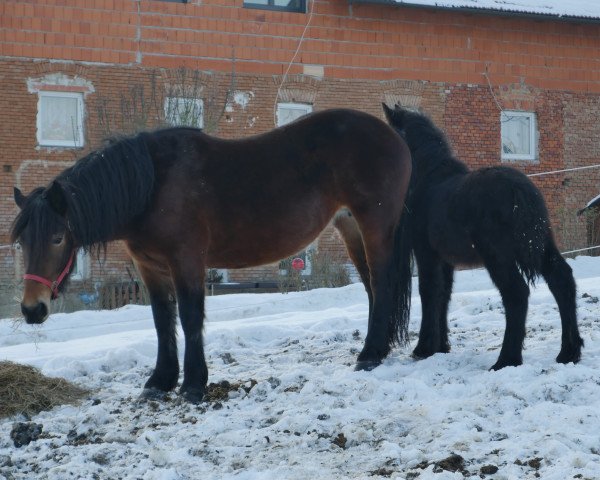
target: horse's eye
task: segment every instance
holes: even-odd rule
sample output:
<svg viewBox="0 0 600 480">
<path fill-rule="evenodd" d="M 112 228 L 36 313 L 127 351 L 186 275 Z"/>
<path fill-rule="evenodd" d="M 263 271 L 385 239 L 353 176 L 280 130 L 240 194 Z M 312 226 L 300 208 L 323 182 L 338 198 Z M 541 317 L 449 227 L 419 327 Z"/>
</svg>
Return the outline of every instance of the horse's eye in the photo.
<svg viewBox="0 0 600 480">
<path fill-rule="evenodd" d="M 59 245 L 62 243 L 64 236 L 61 234 L 56 234 L 58 235 L 53 235 L 52 239 L 52 243 L 55 245 Z"/>
</svg>

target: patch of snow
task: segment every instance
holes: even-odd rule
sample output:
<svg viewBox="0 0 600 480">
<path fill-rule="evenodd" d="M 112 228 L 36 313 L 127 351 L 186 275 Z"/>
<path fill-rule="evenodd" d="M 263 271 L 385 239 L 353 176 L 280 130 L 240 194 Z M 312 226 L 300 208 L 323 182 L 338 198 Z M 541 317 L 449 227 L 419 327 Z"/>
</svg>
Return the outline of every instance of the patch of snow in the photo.
<svg viewBox="0 0 600 480">
<path fill-rule="evenodd" d="M 52 315 L 44 325 L 35 328 L 8 320 L 0 320 L 0 359 L 35 365 L 48 375 L 61 376 L 92 390 L 90 397 L 77 406 L 63 406 L 34 416 L 31 421 L 43 425 L 42 437 L 18 449 L 9 437 L 13 423 L 26 420 L 19 417 L 0 420 L 0 478 L 61 480 L 69 478 L 184 480 L 202 478 L 253 480 L 325 478 L 442 480 L 463 478 L 463 473 L 443 470 L 444 460 L 454 453 L 462 458 L 462 470 L 477 479 L 485 466 L 498 472 L 485 478 L 563 480 L 569 478 L 600 478 L 600 447 L 597 440 L 600 414 L 600 258 L 580 257 L 569 261 L 577 279 L 580 329 L 586 344 L 580 364 L 561 365 L 553 361 L 560 348 L 561 329 L 557 306 L 543 281 L 531 293 L 523 366 L 489 372 L 498 355 L 504 332 L 504 313 L 500 297 L 484 269 L 458 272 L 448 317 L 452 352 L 414 362 L 408 348 L 395 348 L 381 366 L 370 372 L 353 372 L 353 365 L 365 339 L 368 312 L 367 297 L 361 284 L 286 294 L 241 294 L 207 297 L 205 344 L 211 382 L 232 386 L 226 398 L 193 406 L 180 400 L 175 392 L 162 401 L 136 400 L 155 363 L 156 338 L 150 308 L 131 305 L 115 311 L 88 311 Z M 419 297 L 414 295 L 410 330 L 413 347 L 421 320 Z M 183 354 L 183 335 L 179 333 L 179 348 Z"/>
<path fill-rule="evenodd" d="M 600 19 L 600 2 L 593 0 L 490 0 L 395 0 L 395 3 L 411 5 L 425 6 L 443 8 L 466 8 L 501 11 L 548 15 L 562 17 L 576 17 Z"/>
</svg>

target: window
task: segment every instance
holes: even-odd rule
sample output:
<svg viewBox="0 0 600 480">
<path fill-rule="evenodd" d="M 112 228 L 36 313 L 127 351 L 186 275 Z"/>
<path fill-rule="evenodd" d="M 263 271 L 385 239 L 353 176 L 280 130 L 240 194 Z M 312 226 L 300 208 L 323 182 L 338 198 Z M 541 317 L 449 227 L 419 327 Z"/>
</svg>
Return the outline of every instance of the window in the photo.
<svg viewBox="0 0 600 480">
<path fill-rule="evenodd" d="M 90 265 L 89 254 L 81 249 L 79 249 L 76 256 L 76 263 L 71 275 L 72 280 L 83 280 L 89 277 Z"/>
<path fill-rule="evenodd" d="M 307 114 L 312 112 L 312 105 L 307 104 L 291 103 L 278 103 L 277 108 L 277 126 L 282 126 L 287 124 Z"/>
<path fill-rule="evenodd" d="M 537 157 L 537 130 L 535 114 L 531 112 L 513 111 L 503 111 L 500 118 L 501 124 L 501 156 L 502 160 L 510 161 L 515 160 L 535 160 Z"/>
<path fill-rule="evenodd" d="M 164 103 L 165 119 L 167 123 L 173 126 L 186 126 L 198 128 L 203 128 L 203 101 L 197 98 L 179 97 L 166 97 Z"/>
<path fill-rule="evenodd" d="M 83 93 L 40 91 L 38 99 L 37 130 L 37 138 L 39 146 L 74 147 L 82 147 L 84 143 L 83 126 Z"/>
<path fill-rule="evenodd" d="M 302 13 L 306 12 L 306 0 L 244 0 L 244 6 L 250 8 L 274 10 L 295 12 Z"/>
</svg>

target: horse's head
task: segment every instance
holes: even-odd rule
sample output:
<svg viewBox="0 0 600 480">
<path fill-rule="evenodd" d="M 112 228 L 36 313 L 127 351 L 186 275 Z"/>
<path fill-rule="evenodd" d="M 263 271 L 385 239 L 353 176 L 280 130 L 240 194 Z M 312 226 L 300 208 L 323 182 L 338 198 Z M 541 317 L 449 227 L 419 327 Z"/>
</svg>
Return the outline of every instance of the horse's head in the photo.
<svg viewBox="0 0 600 480">
<path fill-rule="evenodd" d="M 389 124 L 406 140 L 406 132 L 404 123 L 406 110 L 399 106 L 400 105 L 395 105 L 394 109 L 388 107 L 386 103 L 382 103 L 383 110 L 386 118 Z"/>
<path fill-rule="evenodd" d="M 392 109 L 382 102 L 382 105 L 387 121 L 405 140 L 410 145 L 411 141 L 414 141 L 416 135 L 436 128 L 428 117 L 417 111 L 406 108 L 396 104 Z"/>
<path fill-rule="evenodd" d="M 23 299 L 21 305 L 21 309 L 27 323 L 43 323 L 49 315 L 50 301 L 55 298 L 64 285 L 64 281 L 73 267 L 73 257 L 76 249 L 72 235 L 69 231 L 66 217 L 67 205 L 64 192 L 57 182 L 53 182 L 48 188 L 39 187 L 25 197 L 18 188 L 14 188 L 14 200 L 21 210 L 14 222 L 11 234 L 12 242 L 18 242 L 22 250 L 25 270 Z"/>
<path fill-rule="evenodd" d="M 418 111 L 403 107 L 397 104 L 392 109 L 383 103 L 383 109 L 387 120 L 391 127 L 395 129 L 407 143 L 413 159 L 413 175 L 419 177 L 422 173 L 429 172 L 432 165 L 436 165 L 442 160 L 454 157 L 445 135 L 428 116 Z"/>
</svg>

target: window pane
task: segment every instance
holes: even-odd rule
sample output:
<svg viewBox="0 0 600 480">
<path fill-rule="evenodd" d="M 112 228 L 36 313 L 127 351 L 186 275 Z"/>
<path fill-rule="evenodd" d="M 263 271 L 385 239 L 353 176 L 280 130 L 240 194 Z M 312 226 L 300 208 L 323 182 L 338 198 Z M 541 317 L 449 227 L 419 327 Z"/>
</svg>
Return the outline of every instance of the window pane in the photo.
<svg viewBox="0 0 600 480">
<path fill-rule="evenodd" d="M 78 99 L 73 97 L 41 96 L 41 120 L 40 124 L 41 130 L 41 138 L 46 141 L 50 141 L 73 142 L 73 145 L 79 144 L 79 126 L 80 120 L 78 117 Z"/>
<path fill-rule="evenodd" d="M 509 112 L 503 112 L 501 116 L 501 122 L 502 152 L 507 154 L 528 155 L 533 155 L 532 148 L 531 127 L 532 117 L 523 115 L 513 115 Z"/>
<path fill-rule="evenodd" d="M 89 261 L 89 255 L 81 249 L 77 253 L 76 260 L 76 264 L 71 276 L 74 279 L 85 279 L 89 277 L 89 267 L 88 269 Z"/>
<path fill-rule="evenodd" d="M 250 7 L 263 8 L 296 12 L 305 12 L 305 0 L 244 0 L 244 5 Z"/>
<path fill-rule="evenodd" d="M 165 118 L 168 124 L 175 126 L 188 126 L 198 128 L 203 128 L 203 105 L 201 99 L 180 97 L 167 97 L 165 100 Z"/>
<path fill-rule="evenodd" d="M 300 8 L 300 4 L 301 4 L 300 0 L 274 0 L 274 5 L 276 6 L 288 8 L 292 10 L 297 10 Z"/>
<path fill-rule="evenodd" d="M 282 126 L 287 124 L 311 112 L 313 106 L 309 105 L 295 104 L 297 105 L 289 104 L 279 104 L 277 108 L 277 126 Z"/>
</svg>

